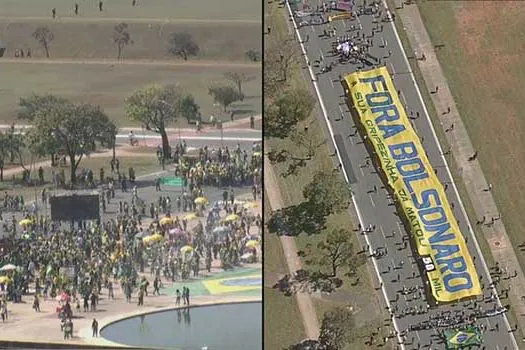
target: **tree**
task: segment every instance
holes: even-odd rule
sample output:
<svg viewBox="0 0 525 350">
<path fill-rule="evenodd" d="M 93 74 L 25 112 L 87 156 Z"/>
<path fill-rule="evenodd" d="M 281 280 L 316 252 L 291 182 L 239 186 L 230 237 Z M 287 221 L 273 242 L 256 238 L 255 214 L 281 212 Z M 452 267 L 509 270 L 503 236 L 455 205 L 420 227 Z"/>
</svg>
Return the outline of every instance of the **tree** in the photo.
<svg viewBox="0 0 525 350">
<path fill-rule="evenodd" d="M 28 133 L 29 147 L 32 153 L 42 156 L 51 154 L 63 150 L 70 160 L 70 176 L 72 185 L 76 184 L 76 171 L 83 157 L 88 155 L 96 150 L 96 142 L 107 143 L 108 130 L 115 130 L 114 125 L 100 107 L 87 104 L 76 104 L 62 98 L 55 98 L 56 103 L 52 106 L 36 111 L 32 122 L 33 126 Z"/>
<path fill-rule="evenodd" d="M 197 56 L 200 50 L 198 45 L 195 43 L 191 34 L 184 32 L 180 33 L 173 33 L 170 40 L 170 46 L 169 53 L 175 56 L 181 56 L 184 60 L 188 60 L 189 56 Z"/>
<path fill-rule="evenodd" d="M 51 31 L 47 26 L 42 26 L 44 27 L 39 27 L 33 32 L 33 36 L 43 47 L 45 51 L 46 57 L 48 58 L 50 57 L 49 52 L 49 43 L 54 39 L 54 35 Z"/>
<path fill-rule="evenodd" d="M 237 89 L 230 86 L 217 86 L 209 88 L 209 95 L 212 95 L 215 103 L 219 103 L 223 108 L 226 112 L 228 105 L 229 107 L 232 103 L 243 99 L 243 95 L 238 93 Z"/>
<path fill-rule="evenodd" d="M 341 267 L 348 267 L 347 275 L 354 275 L 356 268 L 363 262 L 357 256 L 352 243 L 352 233 L 343 228 L 336 228 L 329 233 L 324 240 L 320 241 L 313 250 L 308 244 L 306 251 L 297 253 L 304 256 L 306 265 L 314 265 L 328 271 L 328 277 L 336 277 L 338 272 Z"/>
<path fill-rule="evenodd" d="M 351 308 L 347 307 L 337 307 L 330 311 L 325 312 L 320 329 L 319 342 L 326 347 L 326 350 L 337 350 L 344 349 L 346 345 L 352 342 L 355 335 L 355 322 Z"/>
<path fill-rule="evenodd" d="M 338 213 L 348 208 L 351 197 L 351 192 L 346 182 L 341 178 L 339 174 L 331 172 L 317 172 L 314 176 L 312 181 L 303 188 L 303 195 L 309 204 L 313 207 L 322 215 L 327 216 L 334 213 Z"/>
<path fill-rule="evenodd" d="M 224 75 L 226 79 L 231 81 L 232 82 L 236 85 L 238 89 L 238 93 L 240 96 L 244 96 L 242 89 L 242 85 L 243 83 L 251 81 L 255 79 L 255 77 L 254 76 L 250 76 L 245 73 L 235 72 L 228 72 L 224 74 Z"/>
<path fill-rule="evenodd" d="M 66 99 L 49 94 L 45 95 L 38 95 L 34 94 L 28 97 L 21 98 L 19 102 L 20 110 L 18 113 L 18 118 L 32 122 L 36 117 L 37 113 L 43 113 L 46 111 L 51 111 L 54 106 L 65 103 L 68 103 Z M 52 166 L 55 166 L 55 153 L 50 154 Z"/>
<path fill-rule="evenodd" d="M 53 95 L 49 94 L 45 95 L 39 95 L 33 94 L 32 96 L 20 98 L 19 102 L 20 110 L 18 113 L 18 118 L 32 122 L 36 117 L 38 113 L 42 113 L 47 110 L 50 110 L 56 106 L 60 104 L 67 103 L 66 99 Z"/>
<path fill-rule="evenodd" d="M 313 130 L 308 125 L 302 130 L 294 130 L 289 136 L 294 146 L 293 148 L 287 147 L 275 150 L 270 150 L 268 153 L 268 160 L 273 164 L 288 162 L 288 167 L 285 172 L 281 174 L 284 177 L 297 174 L 300 169 L 306 166 L 308 161 L 312 160 L 316 153 L 316 151 L 327 141 L 318 132 L 318 130 Z"/>
<path fill-rule="evenodd" d="M 113 40 L 113 41 L 117 47 L 117 60 L 120 60 L 122 55 L 122 51 L 124 47 L 134 43 L 132 42 L 131 36 L 127 30 L 128 26 L 128 24 L 124 23 L 120 23 L 114 27 L 114 31 L 112 36 Z"/>
<path fill-rule="evenodd" d="M 245 55 L 248 60 L 252 62 L 257 62 L 261 60 L 261 53 L 262 52 L 251 49 L 246 52 Z"/>
<path fill-rule="evenodd" d="M 305 120 L 311 113 L 315 105 L 315 101 L 310 92 L 304 89 L 288 89 L 272 103 L 265 104 L 264 115 L 264 133 L 265 137 L 287 138 L 295 128 L 298 122 Z"/>
<path fill-rule="evenodd" d="M 182 99 L 181 104 L 181 117 L 186 118 L 189 124 L 192 120 L 194 120 L 200 119 L 200 107 L 195 101 L 194 97 L 191 95 L 187 95 Z"/>
<path fill-rule="evenodd" d="M 3 173 L 5 165 L 5 160 L 9 153 L 9 143 L 8 138 L 6 134 L 0 132 L 0 181 L 4 182 L 3 177 Z"/>
<path fill-rule="evenodd" d="M 277 43 L 273 44 L 267 49 L 265 49 L 265 67 L 268 61 L 270 67 L 274 70 L 274 73 L 279 80 L 286 82 L 290 73 L 291 68 L 294 64 L 298 62 L 298 57 L 299 57 L 297 49 L 296 44 L 292 42 L 288 42 L 285 38 L 277 40 Z"/>
<path fill-rule="evenodd" d="M 179 88 L 174 85 L 160 86 L 156 85 L 152 85 L 136 91 L 130 97 L 126 99 L 126 114 L 131 119 L 140 122 L 147 130 L 151 130 L 161 135 L 164 159 L 169 159 L 170 155 L 170 147 L 166 129 L 168 124 L 176 120 L 181 114 L 181 105 L 184 98 Z"/>
</svg>

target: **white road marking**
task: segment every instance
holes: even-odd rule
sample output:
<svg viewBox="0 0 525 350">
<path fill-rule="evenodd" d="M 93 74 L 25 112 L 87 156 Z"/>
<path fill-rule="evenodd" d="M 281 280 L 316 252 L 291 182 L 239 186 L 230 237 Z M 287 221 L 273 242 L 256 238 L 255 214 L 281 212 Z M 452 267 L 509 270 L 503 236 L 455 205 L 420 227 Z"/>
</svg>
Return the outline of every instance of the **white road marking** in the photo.
<svg viewBox="0 0 525 350">
<path fill-rule="evenodd" d="M 329 78 L 329 80 L 332 86 L 332 88 L 336 88 L 335 87 L 333 83 L 333 79 Z"/>
<path fill-rule="evenodd" d="M 341 113 L 341 117 L 344 118 L 344 112 L 342 107 L 340 106 L 342 105 L 338 105 L 339 108 Z"/>
<path fill-rule="evenodd" d="M 386 236 L 384 232 L 384 230 L 382 226 L 383 225 L 379 225 L 379 227 L 383 237 L 385 240 L 386 242 Z"/>
<path fill-rule="evenodd" d="M 415 80 L 413 73 L 410 73 L 411 81 L 415 88 L 431 131 L 432 131 L 433 137 L 446 168 L 449 179 L 457 198 L 458 198 L 462 213 L 466 220 L 469 232 L 474 242 L 478 255 L 480 256 L 483 267 L 488 278 L 488 283 L 492 283 L 492 278 L 476 237 L 473 233 L 474 231 L 462 200 L 460 196 L 447 161 L 443 153 L 442 147 L 438 140 L 436 133 L 427 108 L 423 100 L 420 89 Z M 389 22 L 393 30 L 397 42 L 400 48 L 406 66 L 409 72 L 412 72 L 410 65 L 395 25 L 393 22 Z M 512 333 L 511 339 L 515 348 L 519 348 L 516 339 Z M 509 330 L 511 328 L 507 316 L 503 314 L 504 321 Z M 498 306 L 503 306 L 497 292 L 496 295 L 498 302 Z M 388 9 L 388 6 L 386 0 L 382 0 L 384 7 Z"/>
<path fill-rule="evenodd" d="M 373 207 L 375 207 L 375 204 L 371 194 L 370 193 L 368 194 Z"/>
<path fill-rule="evenodd" d="M 315 75 L 310 65 L 308 69 L 324 118 L 334 146 L 338 150 L 337 155 L 340 163 L 343 163 L 340 152 L 335 141 L 335 137 L 328 115 L 326 108 L 317 83 L 315 80 Z M 391 305 L 382 276 L 377 263 L 377 259 L 372 259 L 377 278 L 381 285 L 381 289 L 388 309 L 392 310 Z M 292 18 L 293 25 L 303 54 L 306 59 L 307 55 L 302 39 L 301 34 L 298 29 L 289 2 L 286 2 L 287 9 L 289 14 Z M 399 334 L 400 330 L 397 319 L 393 316 L 392 321 L 394 328 L 397 332 L 397 338 L 400 343 L 400 349 L 404 350 L 406 345 L 402 344 L 402 339 Z M 362 215 L 356 201 L 356 196 L 352 196 L 351 198 L 357 214 L 359 222 L 363 228 L 365 227 Z M 342 167 L 343 174 L 347 183 L 350 183 L 345 167 Z M 367 235 L 363 235 L 368 246 L 372 245 Z"/>
<path fill-rule="evenodd" d="M 363 169 L 360 165 L 360 171 L 363 177 L 365 176 L 364 171 L 363 173 Z"/>
</svg>

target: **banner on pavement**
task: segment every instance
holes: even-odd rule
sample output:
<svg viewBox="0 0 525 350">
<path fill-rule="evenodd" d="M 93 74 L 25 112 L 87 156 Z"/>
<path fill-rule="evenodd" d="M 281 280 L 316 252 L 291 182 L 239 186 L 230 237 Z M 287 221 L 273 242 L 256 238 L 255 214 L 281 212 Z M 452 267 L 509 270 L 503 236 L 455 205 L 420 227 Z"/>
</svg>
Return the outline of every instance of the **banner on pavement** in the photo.
<svg viewBox="0 0 525 350">
<path fill-rule="evenodd" d="M 394 193 L 397 206 L 403 211 L 405 221 L 410 228 L 419 254 L 427 274 L 432 294 L 437 302 L 450 302 L 482 294 L 476 270 L 462 234 L 447 199 L 443 186 L 435 174 L 424 149 L 408 118 L 386 66 L 372 70 L 353 73 L 344 77 L 348 89 L 347 93 L 355 113 L 359 119 L 369 144 L 373 147 L 389 186 Z"/>
<path fill-rule="evenodd" d="M 483 342 L 482 336 L 481 332 L 479 328 L 475 326 L 469 326 L 464 328 L 458 329 L 448 329 L 444 331 L 444 335 L 446 342 L 446 350 L 458 349 L 471 348 L 475 346 L 481 346 Z"/>
</svg>

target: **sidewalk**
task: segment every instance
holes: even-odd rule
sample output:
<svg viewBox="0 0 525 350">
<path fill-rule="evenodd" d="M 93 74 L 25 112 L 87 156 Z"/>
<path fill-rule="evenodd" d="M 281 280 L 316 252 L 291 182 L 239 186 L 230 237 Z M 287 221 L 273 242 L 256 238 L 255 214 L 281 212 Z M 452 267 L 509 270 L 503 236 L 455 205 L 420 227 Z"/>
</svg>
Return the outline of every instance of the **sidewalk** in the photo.
<svg viewBox="0 0 525 350">
<path fill-rule="evenodd" d="M 311 297 L 308 293 L 296 293 L 295 295 L 301 315 L 307 339 L 317 339 L 319 336 L 319 324 L 317 315 Z M 265 159 L 264 164 L 264 185 L 265 191 L 272 209 L 277 210 L 284 207 L 280 195 L 279 188 L 276 176 L 271 166 L 269 161 Z M 281 236 L 280 239 L 290 274 L 292 274 L 301 268 L 301 262 L 297 255 L 298 250 L 296 246 L 294 237 Z"/>
<path fill-rule="evenodd" d="M 37 313 L 32 308 L 33 297 L 29 295 L 23 296 L 23 303 L 8 303 L 8 321 L 0 324 L 1 341 L 18 341 L 69 344 L 73 347 L 76 344 L 81 344 L 111 346 L 116 344 L 101 337 L 95 338 L 91 337 L 91 324 L 93 317 L 97 318 L 100 331 L 108 324 L 123 318 L 141 314 L 161 311 L 175 308 L 174 298 L 175 300 L 174 289 L 187 285 L 192 291 L 191 306 L 214 305 L 212 304 L 251 301 L 261 301 L 262 291 L 257 295 L 240 290 L 238 293 L 215 293 L 210 290 L 208 295 L 204 295 L 197 290 L 196 283 L 202 279 L 172 282 L 162 276 L 162 280 L 165 287 L 161 289 L 161 296 L 152 296 L 153 288 L 149 288 L 149 296 L 145 296 L 143 307 L 137 307 L 137 292 L 133 294 L 132 303 L 127 303 L 122 290 L 117 282 L 113 282 L 115 299 L 110 301 L 107 297 L 107 289 L 103 289 L 96 312 L 76 312 L 76 304 L 72 303 L 73 310 L 74 334 L 71 340 L 63 340 L 63 334 L 60 329 L 60 322 L 55 310 L 57 302 L 50 298 L 46 301 L 40 299 L 41 312 Z M 225 274 L 224 270 L 220 267 L 220 260 L 214 260 L 210 274 L 201 268 L 199 276 L 215 278 Z M 261 213 L 261 199 L 257 199 L 258 206 L 249 210 L 255 215 Z M 146 276 L 151 283 L 153 279 L 149 272 L 151 268 L 147 267 L 141 275 Z M 261 268 L 261 263 L 255 264 L 244 264 L 245 268 Z M 239 200 L 251 200 L 251 194 L 239 195 Z M 188 231 L 197 225 L 198 221 L 189 221 Z M 251 226 L 251 232 L 255 234 L 258 228 Z M 180 215 L 183 213 L 175 213 L 172 215 Z"/>
<path fill-rule="evenodd" d="M 397 11 L 407 34 L 413 50 L 419 53 L 424 52 L 426 61 L 417 61 L 428 90 L 432 91 L 439 85 L 439 92 L 431 95 L 434 104 L 442 126 L 445 128 L 454 123 L 454 130 L 445 134 L 458 168 L 459 173 L 465 185 L 476 214 L 477 218 L 498 216 L 499 211 L 490 191 L 486 191 L 488 184 L 483 173 L 478 160 L 468 161 L 468 159 L 475 151 L 458 111 L 435 53 L 434 48 L 424 25 L 417 5 L 408 5 Z M 490 247 L 495 261 L 499 262 L 500 267 L 508 268 L 508 272 L 517 271 L 517 277 L 512 279 L 512 287 L 509 292 L 509 297 L 519 323 L 518 327 L 525 330 L 525 304 L 521 301 L 521 297 L 525 292 L 525 277 L 517 259 L 515 253 L 504 226 L 502 220 L 496 220 L 493 225 L 482 225 L 481 229 Z M 445 111 L 450 107 L 450 113 L 443 115 L 441 111 Z M 490 281 L 484 281 L 486 289 Z"/>
</svg>

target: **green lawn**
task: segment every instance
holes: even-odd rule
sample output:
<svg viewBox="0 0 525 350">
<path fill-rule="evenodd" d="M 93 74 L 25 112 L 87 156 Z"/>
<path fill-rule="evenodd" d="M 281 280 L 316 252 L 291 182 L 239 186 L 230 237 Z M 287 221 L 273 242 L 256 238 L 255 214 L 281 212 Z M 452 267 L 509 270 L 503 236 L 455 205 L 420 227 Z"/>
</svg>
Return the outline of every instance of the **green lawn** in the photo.
<svg viewBox="0 0 525 350">
<path fill-rule="evenodd" d="M 224 23 L 204 22 L 154 22 L 142 21 L 128 23 L 128 31 L 133 41 L 131 45 L 124 47 L 122 54 L 124 59 L 159 59 L 181 61 L 181 57 L 174 57 L 168 51 L 173 33 L 189 33 L 200 50 L 198 56 L 189 59 L 224 60 L 246 62 L 246 52 L 250 50 L 261 51 L 262 44 L 261 39 L 262 29 L 260 23 L 250 23 L 228 22 Z M 32 20 L 34 21 L 3 19 L 1 15 L 2 11 L 0 6 L 0 26 L 3 30 L 0 39 L 6 46 L 5 58 L 14 58 L 15 50 L 19 48 L 30 48 L 32 58 L 45 58 L 45 52 L 40 44 L 33 38 L 32 34 L 38 27 L 47 26 L 55 36 L 49 45 L 49 51 L 51 59 L 69 58 L 76 59 L 116 59 L 117 49 L 112 39 L 113 27 L 122 21 L 79 21 L 53 22 L 45 20 Z"/>
<path fill-rule="evenodd" d="M 39 196 L 43 188 L 53 189 L 52 182 L 52 172 L 58 173 L 63 168 L 66 176 L 66 181 L 70 180 L 69 166 L 52 168 L 50 167 L 44 167 L 44 179 L 46 183 L 44 186 L 22 186 L 18 183 L 21 178 L 21 174 L 15 175 L 16 181 L 12 183 L 12 176 L 4 176 L 4 182 L 0 182 L 0 191 L 9 193 L 11 195 L 22 195 L 30 200 L 34 199 L 35 193 Z M 120 169 L 127 175 L 127 171 L 129 167 L 133 167 L 135 171 L 136 176 L 144 175 L 161 171 L 161 168 L 158 163 L 157 158 L 153 155 L 140 154 L 138 155 L 123 157 L 119 157 Z M 111 157 L 90 157 L 82 160 L 77 171 L 77 177 L 82 168 L 92 169 L 94 173 L 94 177 L 98 182 L 100 169 L 104 168 L 107 177 L 111 170 L 110 165 Z M 32 178 L 37 180 L 38 174 L 36 168 L 32 173 Z"/>
<path fill-rule="evenodd" d="M 364 266 L 357 271 L 360 282 L 357 286 L 352 286 L 355 278 L 343 278 L 344 284 L 338 291 L 329 296 L 314 296 L 314 302 L 319 320 L 325 312 L 337 306 L 346 306 L 350 305 L 354 308 L 357 326 L 356 334 L 365 334 L 381 324 L 384 316 L 379 305 L 379 296 L 371 284 L 369 270 Z M 304 200 L 302 193 L 303 187 L 312 180 L 312 176 L 318 171 L 331 171 L 334 167 L 327 144 L 318 147 L 313 159 L 308 162 L 306 167 L 300 170 L 300 174 L 287 177 L 279 177 L 279 186 L 284 206 L 299 204 Z M 337 215 L 333 215 L 328 218 L 327 229 L 316 235 L 308 236 L 301 234 L 296 239 L 297 249 L 304 249 L 307 244 L 314 245 L 325 237 L 326 233 L 335 228 L 343 227 L 349 228 L 356 251 L 360 249 L 356 235 L 351 230 L 353 225 L 347 212 Z M 276 37 L 288 37 L 288 32 L 285 9 L 279 9 L 274 1 L 268 8 L 269 13 L 267 19 L 272 28 L 272 34 L 265 36 L 265 47 L 278 44 Z M 298 63 L 295 67 L 286 85 L 311 89 L 301 70 L 303 63 L 300 56 Z M 292 149 L 297 146 L 289 139 L 280 140 L 276 139 L 267 139 L 265 145 L 267 150 L 278 149 Z M 325 138 L 321 126 L 313 115 L 306 123 L 311 123 L 309 129 L 313 131 L 311 137 L 321 141 Z M 355 343 L 349 345 L 346 349 L 365 349 L 370 348 L 363 344 L 363 338 L 356 337 Z M 273 166 L 278 177 L 287 170 L 288 163 L 283 163 Z M 297 44 L 290 40 L 289 45 Z M 267 255 L 265 261 L 269 260 Z M 303 125 L 299 125 L 300 130 Z"/>
<path fill-rule="evenodd" d="M 522 182 L 519 169 L 515 172 L 516 167 L 521 167 L 521 162 L 516 162 L 518 149 L 525 145 L 523 139 L 512 139 L 518 145 L 509 150 L 506 137 L 502 137 L 499 131 L 487 132 L 483 125 L 490 125 L 491 130 L 495 127 L 508 127 L 508 115 L 500 110 L 491 115 L 488 107 L 496 101 L 480 82 L 486 75 L 476 74 L 476 70 L 490 71 L 494 66 L 486 66 L 482 69 L 478 65 L 486 60 L 488 52 L 480 53 L 478 57 L 472 57 L 473 51 L 460 39 L 459 34 L 462 30 L 460 24 L 468 21 L 463 15 L 461 22 L 458 16 L 466 14 L 464 4 L 477 8 L 477 13 L 470 14 L 474 17 L 483 13 L 489 21 L 480 21 L 475 25 L 463 29 L 463 40 L 471 34 L 474 41 L 479 40 L 479 47 L 486 47 L 488 41 L 494 44 L 493 51 L 504 54 L 514 49 L 503 39 L 503 35 L 490 20 L 495 18 L 488 9 L 498 9 L 501 5 L 504 12 L 509 3 L 498 4 L 439 1 L 422 1 L 417 4 L 432 41 L 436 45 L 446 45 L 436 51 L 439 60 L 460 113 L 475 149 L 480 150 L 478 157 L 487 180 L 494 185 L 493 194 L 500 210 L 508 233 L 515 246 L 523 241 L 521 232 L 513 229 L 517 225 L 524 225 L 518 208 L 523 199 L 519 192 L 522 187 L 513 187 L 511 193 L 507 192 L 509 176 L 514 181 Z M 448 162 L 471 223 L 478 220 L 453 157 L 447 157 Z M 429 112 L 440 142 L 446 148 L 447 143 L 445 135 L 432 101 L 427 89 L 421 88 L 422 95 Z M 474 231 L 486 262 L 490 266 L 495 263 L 489 245 L 479 227 L 474 225 Z M 395 24 L 406 52 L 413 52 L 403 27 L 400 16 Z M 415 60 L 410 60 L 412 70 L 420 87 L 426 86 Z M 510 324 L 516 324 L 516 316 L 512 308 L 508 315 Z M 512 135 L 522 133 L 525 128 L 521 125 L 518 130 L 513 130 Z M 510 108 L 514 108 L 522 101 L 515 98 Z M 516 252 L 523 268 L 524 261 L 522 253 Z M 522 84 L 517 82 L 512 86 L 523 90 Z M 479 38 L 479 32 L 486 33 L 486 38 Z M 388 0 L 390 8 L 395 8 L 393 1 Z M 493 122 L 494 115 L 498 116 L 498 123 Z M 493 93 L 501 88 L 494 85 Z M 512 158 L 512 165 L 503 163 L 508 163 L 508 158 Z M 501 176 L 505 180 L 496 182 Z M 509 206 L 516 210 L 508 211 Z"/>
<path fill-rule="evenodd" d="M 137 6 L 133 8 L 131 0 L 104 0 L 104 12 L 99 12 L 96 0 L 3 0 L 0 3 L 0 16 L 11 18 L 15 17 L 46 17 L 51 18 L 51 8 L 56 8 L 58 17 L 74 17 L 73 8 L 75 2 L 79 4 L 79 16 L 84 17 L 97 17 L 104 18 L 108 17 L 129 18 L 156 18 L 167 19 L 171 18 L 182 19 L 221 20 L 244 20 L 261 21 L 261 2 L 254 0 L 223 0 L 219 2 L 206 2 L 190 0 L 137 0 Z"/>
<path fill-rule="evenodd" d="M 300 312 L 298 308 L 296 297 L 288 297 L 272 287 L 276 280 L 288 272 L 285 258 L 281 243 L 278 237 L 267 233 L 263 236 L 264 240 L 264 275 L 265 279 L 263 292 L 264 300 L 264 317 L 265 321 L 264 336 L 264 340 L 265 348 L 279 350 L 301 341 L 306 337 Z M 267 220 L 271 211 L 270 205 L 266 196 L 264 198 L 264 210 L 265 221 Z"/>
<path fill-rule="evenodd" d="M 240 117 L 247 116 L 251 113 L 260 113 L 262 104 L 261 71 L 261 65 L 234 69 L 217 67 L 155 66 L 141 65 L 59 64 L 20 64 L 4 63 L 0 62 L 0 68 L 2 79 L 9 82 L 9 88 L 0 89 L 0 123 L 8 123 L 15 119 L 18 108 L 18 100 L 33 93 L 41 94 L 50 93 L 66 97 L 74 101 L 82 101 L 102 106 L 107 115 L 120 126 L 139 125 L 128 120 L 125 115 L 124 108 L 124 100 L 137 89 L 150 84 L 178 84 L 185 92 L 193 94 L 203 115 L 207 119 L 212 114 L 225 120 L 229 119 L 229 115 L 223 114 L 219 107 L 213 107 L 213 99 L 208 93 L 209 86 L 216 83 L 228 83 L 223 77 L 224 73 L 230 71 L 244 72 L 257 78 L 244 85 L 245 100 L 241 103 L 233 103 L 232 109 L 241 112 Z M 185 120 L 180 120 L 181 126 L 185 126 Z"/>
</svg>

